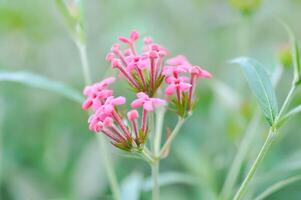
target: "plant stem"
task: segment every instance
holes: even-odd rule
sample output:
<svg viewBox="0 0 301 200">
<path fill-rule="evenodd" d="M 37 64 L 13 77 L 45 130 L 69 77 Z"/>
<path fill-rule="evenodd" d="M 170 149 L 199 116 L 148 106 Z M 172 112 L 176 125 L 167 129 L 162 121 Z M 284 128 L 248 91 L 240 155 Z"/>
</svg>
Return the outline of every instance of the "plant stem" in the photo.
<svg viewBox="0 0 301 200">
<path fill-rule="evenodd" d="M 236 194 L 234 198 L 234 200 L 238 200 L 242 199 L 243 196 L 247 188 L 247 187 L 252 179 L 259 165 L 265 156 L 274 140 L 277 134 L 277 133 L 272 130 L 272 128 L 270 128 L 270 130 L 266 140 L 261 149 L 256 159 L 248 173 L 242 184 Z"/>
<path fill-rule="evenodd" d="M 99 139 L 101 153 L 103 160 L 103 161 L 107 175 L 108 178 L 110 183 L 110 187 L 112 191 L 113 196 L 115 200 L 119 200 L 121 199 L 120 196 L 119 186 L 116 175 L 112 166 L 112 162 L 111 161 L 108 157 L 108 153 L 105 141 L 103 137 L 103 135 L 97 135 Z"/>
<path fill-rule="evenodd" d="M 259 113 L 260 112 L 256 111 L 251 120 L 246 131 L 239 147 L 236 155 L 233 161 L 228 174 L 227 175 L 226 179 L 224 184 L 220 195 L 220 199 L 228 199 L 231 194 L 231 190 L 232 191 L 237 179 L 243 162 L 246 156 L 253 141 L 254 136 L 255 136 L 254 132 L 257 128 L 259 123 L 260 117 Z"/>
<path fill-rule="evenodd" d="M 296 89 L 296 85 L 294 84 L 292 84 L 292 86 L 284 102 L 280 111 L 276 120 L 277 121 L 280 119 L 287 108 L 291 100 Z M 277 124 L 277 122 L 275 123 Z"/>
<path fill-rule="evenodd" d="M 152 170 L 153 188 L 152 189 L 152 200 L 159 200 L 159 196 L 160 190 L 158 182 L 159 173 L 160 157 L 159 155 L 160 151 L 161 141 L 163 125 L 165 112 L 166 109 L 163 107 L 156 109 L 156 121 L 155 125 L 156 125 L 154 134 L 153 145 L 153 155 L 154 155 L 156 159 L 152 164 L 151 166 Z"/>
<path fill-rule="evenodd" d="M 111 189 L 115 200 L 120 200 L 120 192 L 118 183 L 117 179 L 111 160 L 109 159 L 107 150 L 105 142 L 103 137 L 99 137 L 99 141 L 101 150 L 101 155 L 103 159 L 103 163 L 104 163 Z M 91 76 L 88 59 L 87 56 L 86 45 L 79 41 L 75 41 L 76 45 L 77 45 L 80 56 L 85 83 L 86 85 L 90 85 L 92 81 L 91 80 Z"/>
<path fill-rule="evenodd" d="M 91 80 L 91 76 L 88 60 L 87 56 L 86 45 L 79 41 L 77 42 L 75 42 L 78 48 L 79 53 L 81 62 L 82 69 L 84 77 L 85 85 L 90 85 L 92 81 Z"/>
<path fill-rule="evenodd" d="M 182 126 L 185 121 L 185 119 L 183 118 L 179 118 L 179 119 L 174 129 L 171 134 L 168 138 L 167 140 L 160 151 L 159 156 L 160 157 L 162 157 L 165 152 L 170 145 L 173 140 L 176 136 Z"/>
<path fill-rule="evenodd" d="M 159 185 L 158 181 L 159 175 L 159 160 L 158 160 L 154 162 L 151 167 L 152 169 L 152 177 L 153 181 L 152 196 L 152 200 L 159 200 Z"/>
<path fill-rule="evenodd" d="M 155 156 L 159 156 L 160 150 L 161 141 L 163 125 L 165 112 L 167 110 L 164 107 L 160 107 L 156 112 L 156 127 L 154 139 L 154 150 Z"/>
</svg>

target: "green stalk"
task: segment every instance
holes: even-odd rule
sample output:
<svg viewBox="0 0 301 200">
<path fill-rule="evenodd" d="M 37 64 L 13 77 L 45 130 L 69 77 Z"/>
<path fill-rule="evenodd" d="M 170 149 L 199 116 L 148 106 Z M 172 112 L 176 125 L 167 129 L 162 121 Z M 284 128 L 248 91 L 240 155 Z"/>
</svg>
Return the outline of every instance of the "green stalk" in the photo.
<svg viewBox="0 0 301 200">
<path fill-rule="evenodd" d="M 92 83 L 91 79 L 91 75 L 89 66 L 87 54 L 86 45 L 79 41 L 77 43 L 75 40 L 76 45 L 77 45 L 80 57 L 80 58 L 82 65 L 81 64 L 84 77 L 85 85 L 90 85 Z"/>
<path fill-rule="evenodd" d="M 185 120 L 184 118 L 179 118 L 177 123 L 174 129 L 171 134 L 168 138 L 164 145 L 163 146 L 159 153 L 159 157 L 162 157 L 163 155 L 169 147 L 171 144 L 171 143 L 178 133 L 183 124 L 184 124 Z"/>
<path fill-rule="evenodd" d="M 272 130 L 272 128 L 271 127 L 268 136 L 259 153 L 256 159 L 248 173 L 242 184 L 239 189 L 234 198 L 234 200 L 241 200 L 246 190 L 256 171 L 261 162 L 264 158 L 270 147 L 276 137 L 274 137 L 278 134 Z"/>
<path fill-rule="evenodd" d="M 152 195 L 152 200 L 159 200 L 159 185 L 158 181 L 159 175 L 159 160 L 157 160 L 151 165 L 152 171 L 152 178 L 153 182 Z"/>
<path fill-rule="evenodd" d="M 103 161 L 108 178 L 113 195 L 115 200 L 120 200 L 120 192 L 118 183 L 116 175 L 113 168 L 112 161 L 109 159 L 107 150 L 105 142 L 103 137 L 99 137 L 100 148 L 101 150 L 100 152 L 103 159 Z M 87 53 L 85 44 L 84 44 L 79 41 L 75 41 L 76 45 L 77 45 L 80 56 L 80 60 L 81 60 L 85 83 L 86 85 L 90 85 L 91 83 L 91 76 L 88 59 L 87 57 Z"/>
<path fill-rule="evenodd" d="M 267 138 L 258 155 L 256 159 L 239 189 L 235 195 L 234 200 L 241 200 L 246 190 L 256 171 L 261 162 L 264 158 L 271 145 L 275 139 L 278 134 L 277 131 L 277 125 L 279 121 L 289 105 L 296 89 L 296 85 L 292 83 L 292 86 L 286 98 L 274 123 L 274 126 L 270 127 L 270 130 Z"/>
<path fill-rule="evenodd" d="M 158 185 L 159 171 L 160 160 L 159 156 L 161 143 L 162 132 L 164 119 L 165 111 L 167 110 L 163 107 L 161 107 L 156 110 L 156 119 L 154 136 L 153 141 L 153 154 L 156 159 L 151 165 L 152 171 L 152 179 L 153 183 L 152 194 L 152 200 L 159 200 L 160 192 L 159 183 Z"/>
</svg>

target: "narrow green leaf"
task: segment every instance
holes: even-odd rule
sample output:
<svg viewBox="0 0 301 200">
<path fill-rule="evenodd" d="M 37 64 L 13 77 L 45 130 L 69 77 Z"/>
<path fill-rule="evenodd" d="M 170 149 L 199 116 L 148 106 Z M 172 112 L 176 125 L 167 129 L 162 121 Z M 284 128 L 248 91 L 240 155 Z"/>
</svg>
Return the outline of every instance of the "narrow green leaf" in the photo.
<svg viewBox="0 0 301 200">
<path fill-rule="evenodd" d="M 32 87 L 48 90 L 62 95 L 76 102 L 81 103 L 83 102 L 83 97 L 79 92 L 63 83 L 57 81 L 51 80 L 45 77 L 28 72 L 22 71 L 17 72 L 5 71 L 0 71 L 0 81 L 8 81 L 21 83 Z"/>
<path fill-rule="evenodd" d="M 301 176 L 299 174 L 298 176 L 294 176 L 278 182 L 274 184 L 265 190 L 265 191 L 255 198 L 255 200 L 263 200 L 265 199 L 272 194 L 289 185 L 296 182 L 301 180 Z"/>
<path fill-rule="evenodd" d="M 283 25 L 283 26 L 286 30 L 289 36 L 292 50 L 292 57 L 294 69 L 294 82 L 296 85 L 301 84 L 301 62 L 300 49 L 294 33 L 289 25 L 284 22 L 283 20 L 279 19 L 278 18 L 278 22 Z"/>
<path fill-rule="evenodd" d="M 253 59 L 245 57 L 241 57 L 236 59 L 232 61 L 232 63 L 239 64 L 243 70 L 244 73 L 250 87 L 254 93 L 261 109 L 270 126 L 272 126 L 274 123 L 278 113 L 278 106 L 276 96 L 270 79 L 267 73 L 264 68 L 260 63 Z"/>
</svg>

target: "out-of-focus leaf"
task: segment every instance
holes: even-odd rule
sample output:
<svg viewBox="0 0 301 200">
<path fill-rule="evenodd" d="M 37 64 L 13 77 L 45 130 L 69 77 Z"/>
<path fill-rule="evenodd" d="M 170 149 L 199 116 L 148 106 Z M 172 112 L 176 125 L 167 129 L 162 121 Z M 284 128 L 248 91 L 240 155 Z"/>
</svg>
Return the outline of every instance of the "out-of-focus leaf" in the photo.
<svg viewBox="0 0 301 200">
<path fill-rule="evenodd" d="M 222 103 L 226 105 L 225 106 L 231 110 L 233 110 L 238 109 L 242 102 L 242 99 L 240 95 L 230 87 L 226 84 L 220 81 L 218 81 L 212 80 L 212 84 L 213 90 L 215 93 L 219 98 L 216 99 L 221 100 Z"/>
<path fill-rule="evenodd" d="M 159 180 L 159 184 L 161 187 L 164 186 L 174 184 L 181 184 L 196 185 L 198 180 L 194 177 L 190 175 L 185 174 L 176 172 L 167 172 L 160 174 Z M 150 191 L 152 188 L 152 181 L 151 177 L 150 177 L 146 179 L 143 184 L 143 190 L 146 191 Z"/>
<path fill-rule="evenodd" d="M 28 72 L 22 71 L 17 72 L 5 71 L 0 71 L 0 81 L 8 81 L 21 83 L 32 87 L 48 90 L 62 95 L 65 97 L 69 98 L 69 99 L 79 103 L 82 103 L 83 99 L 83 96 L 78 92 L 74 89 L 58 81 L 51 80 L 45 77 Z"/>
<path fill-rule="evenodd" d="M 134 172 L 124 179 L 121 183 L 121 200 L 129 200 L 127 199 L 135 200 L 139 200 L 140 194 L 142 188 L 143 178 L 142 174 L 135 172 Z"/>
<path fill-rule="evenodd" d="M 240 57 L 242 58 L 238 58 L 231 61 L 232 63 L 239 64 L 243 70 L 246 78 L 250 87 L 254 93 L 261 109 L 270 126 L 272 126 L 274 123 L 278 113 L 278 105 L 275 93 L 270 79 L 267 73 L 264 68 L 260 63 L 253 59 L 245 57 Z"/>
<path fill-rule="evenodd" d="M 294 83 L 296 84 L 300 84 L 301 82 L 301 64 L 300 51 L 299 46 L 294 33 L 289 25 L 287 24 L 282 20 L 278 19 L 278 20 L 283 26 L 286 30 L 289 36 L 292 50 L 292 57 L 294 69 Z"/>
<path fill-rule="evenodd" d="M 274 184 L 268 188 L 263 192 L 254 199 L 256 200 L 263 200 L 267 197 L 283 188 L 293 183 L 301 180 L 301 175 L 297 175 L 299 176 L 294 176 L 278 182 Z"/>
<path fill-rule="evenodd" d="M 296 114 L 300 113 L 301 111 L 301 105 L 298 106 L 294 108 L 281 118 L 277 124 L 277 126 L 278 128 L 282 126 L 289 118 Z"/>
</svg>

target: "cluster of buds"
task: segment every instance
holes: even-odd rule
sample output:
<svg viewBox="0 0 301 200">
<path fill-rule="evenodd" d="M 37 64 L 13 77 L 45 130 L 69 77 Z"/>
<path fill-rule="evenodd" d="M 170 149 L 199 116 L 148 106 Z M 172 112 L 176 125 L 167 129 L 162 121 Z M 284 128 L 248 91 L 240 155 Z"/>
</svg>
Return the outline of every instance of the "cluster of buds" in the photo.
<svg viewBox="0 0 301 200">
<path fill-rule="evenodd" d="M 118 107 L 126 103 L 126 98 L 121 96 L 117 97 L 113 96 L 113 90 L 109 89 L 109 85 L 115 81 L 114 77 L 108 78 L 85 88 L 84 94 L 87 98 L 82 107 L 86 110 L 90 108 L 94 111 L 88 121 L 90 130 L 97 133 L 101 132 L 110 138 L 112 144 L 121 149 L 129 151 L 142 147 L 145 143 L 150 130 L 149 121 L 149 113 L 154 111 L 157 106 L 168 106 L 168 104 L 174 105 L 176 112 L 181 118 L 185 118 L 190 111 L 191 113 L 195 100 L 194 94 L 197 78 L 210 78 L 211 74 L 200 67 L 191 65 L 184 56 L 177 56 L 168 60 L 165 62 L 165 58 L 169 52 L 163 47 L 157 44 L 153 43 L 152 38 L 148 37 L 144 38 L 144 43 L 141 54 L 138 54 L 135 44 L 139 38 L 139 32 L 132 31 L 129 38 L 123 37 L 119 37 L 119 41 L 127 45 L 124 49 L 118 44 L 114 44 L 105 59 L 111 63 L 112 68 L 118 69 L 120 76 L 125 78 L 138 97 L 131 102 L 131 110 L 126 114 L 119 111 Z M 157 92 L 165 89 L 165 93 Z M 140 117 L 138 109 L 140 109 L 141 117 Z M 159 94 L 162 95 L 158 98 Z"/>
</svg>

